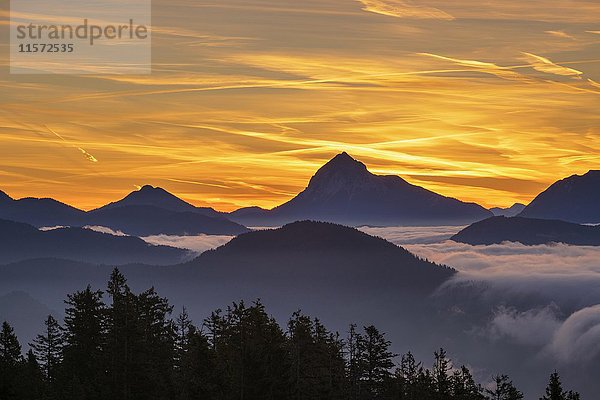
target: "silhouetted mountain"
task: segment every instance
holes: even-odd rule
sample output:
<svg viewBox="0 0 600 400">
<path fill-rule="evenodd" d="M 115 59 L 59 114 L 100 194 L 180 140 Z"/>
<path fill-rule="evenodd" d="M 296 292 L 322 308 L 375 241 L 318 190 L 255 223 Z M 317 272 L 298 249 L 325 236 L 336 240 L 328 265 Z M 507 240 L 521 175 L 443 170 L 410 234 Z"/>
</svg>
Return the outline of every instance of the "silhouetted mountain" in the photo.
<svg viewBox="0 0 600 400">
<path fill-rule="evenodd" d="M 587 223 L 600 223 L 600 170 L 589 171 L 589 172 L 582 176 L 574 175 L 568 178 L 558 181 L 532 201 L 519 216 L 531 218 L 555 219 L 584 224 Z"/>
<path fill-rule="evenodd" d="M 534 219 L 518 217 L 509 218 L 503 217 L 495 217 L 472 224 L 451 238 L 453 241 L 475 245 L 486 245 L 497 244 L 508 241 L 521 243 L 527 245 L 536 245 L 554 243 L 564 243 L 573 245 L 592 246 L 600 246 L 600 226 L 594 226 L 582 225 L 556 220 Z"/>
<path fill-rule="evenodd" d="M 12 201 L 13 199 L 4 192 L 0 190 L 0 204 Z"/>
<path fill-rule="evenodd" d="M 197 207 L 181 199 L 161 188 L 147 185 L 138 190 L 131 193 L 124 198 L 118 201 L 110 203 L 96 210 L 105 210 L 128 206 L 151 206 L 175 212 L 194 212 L 213 217 L 224 217 L 224 214 L 207 207 Z"/>
<path fill-rule="evenodd" d="M 41 231 L 31 225 L 10 221 L 0 220 L 0 264 L 6 264 L 29 259 L 48 257 L 53 257 L 99 264 L 119 265 L 133 263 L 146 263 L 152 265 L 164 265 L 178 263 L 190 256 L 188 251 L 165 246 L 157 246 L 151 245 L 138 238 L 122 236 L 115 236 L 80 228 L 65 228 Z"/>
<path fill-rule="evenodd" d="M 162 234 L 171 235 L 196 235 L 200 234 L 219 235 L 235 235 L 249 231 L 246 227 L 221 217 L 216 218 L 193 212 L 176 212 L 152 206 L 126 206 L 114 208 L 100 209 L 89 212 L 86 218 L 86 224 L 103 226 L 135 236 L 146 236 Z"/>
<path fill-rule="evenodd" d="M 258 219 L 267 217 L 269 213 L 269 210 L 259 207 L 253 206 L 255 207 L 249 207 L 241 208 L 230 213 L 229 214 L 229 219 L 234 220 L 247 218 L 254 219 Z"/>
<path fill-rule="evenodd" d="M 257 231 L 239 236 L 220 248 L 206 252 L 187 264 L 200 271 L 204 279 L 214 279 L 219 276 L 230 277 L 246 282 L 261 281 L 261 286 L 270 284 L 310 291 L 318 287 L 361 287 L 371 290 L 401 289 L 420 291 L 433 289 L 454 274 L 454 270 L 417 258 L 406 250 L 383 239 L 370 236 L 355 229 L 330 223 L 302 221 L 290 224 L 278 229 Z"/>
<path fill-rule="evenodd" d="M 48 227 L 62 225 L 76 225 L 81 223 L 85 216 L 85 212 L 55 200 L 44 198 L 40 199 L 34 198 L 25 198 L 18 200 L 14 200 L 4 193 L 0 191 L 0 219 L 4 219 L 9 220 L 26 223 L 38 227 Z"/>
<path fill-rule="evenodd" d="M 339 223 L 356 226 L 365 225 L 390 226 L 395 225 L 409 225 L 466 224 L 492 216 L 491 212 L 474 203 L 465 203 L 453 198 L 448 198 L 409 183 L 397 176 L 378 176 L 369 172 L 364 164 L 354 159 L 345 152 L 338 155 L 326 164 L 314 175 L 306 189 L 292 200 L 266 213 L 261 213 L 231 217 L 247 225 L 274 225 L 307 219 Z"/>
<path fill-rule="evenodd" d="M 51 199 L 40 199 L 28 198 L 14 200 L 4 193 L 0 191 L 0 219 L 25 223 L 38 227 L 49 227 L 62 226 L 83 227 L 87 225 L 98 225 L 121 231 L 133 236 L 144 236 L 161 234 L 174 235 L 193 235 L 200 234 L 233 235 L 248 232 L 247 228 L 224 217 L 224 215 L 208 208 L 198 208 L 176 197 L 162 189 L 146 186 L 139 191 L 134 192 L 121 201 L 115 202 L 94 211 L 86 212 Z"/>
<path fill-rule="evenodd" d="M 508 208 L 502 208 L 498 207 L 492 208 L 490 210 L 494 215 L 495 216 L 499 216 L 512 217 L 516 216 L 523 211 L 526 207 L 526 205 L 519 203 L 515 203 L 514 205 Z"/>
</svg>

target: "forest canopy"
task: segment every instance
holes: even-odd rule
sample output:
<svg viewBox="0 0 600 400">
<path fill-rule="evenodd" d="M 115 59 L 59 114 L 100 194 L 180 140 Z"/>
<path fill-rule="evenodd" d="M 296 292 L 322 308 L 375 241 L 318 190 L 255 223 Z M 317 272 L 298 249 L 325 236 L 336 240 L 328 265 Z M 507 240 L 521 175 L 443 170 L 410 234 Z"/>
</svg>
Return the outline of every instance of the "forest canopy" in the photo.
<svg viewBox="0 0 600 400">
<path fill-rule="evenodd" d="M 185 308 L 174 318 L 171 304 L 152 288 L 137 294 L 131 291 L 124 276 L 116 268 L 111 275 L 105 292 L 89 287 L 67 296 L 64 322 L 60 322 L 50 315 L 45 322 L 45 328 L 29 346 L 26 355 L 10 324 L 4 321 L 0 334 L 0 400 L 53 399 L 166 399 L 280 400 L 285 399 L 422 400 L 518 400 L 524 397 L 507 375 L 499 375 L 485 385 L 476 382 L 468 367 L 454 365 L 443 349 L 436 351 L 434 365 L 428 368 L 416 360 L 411 353 L 399 356 L 391 352 L 391 344 L 383 333 L 374 326 L 358 327 L 352 324 L 344 335 L 328 330 L 319 319 L 310 317 L 299 311 L 293 314 L 285 326 L 280 326 L 259 300 L 249 305 L 242 302 L 235 303 L 223 310 L 216 310 L 197 326 L 191 321 Z M 558 372 L 553 372 L 541 400 L 579 400 L 579 393 L 564 390 Z"/>
</svg>

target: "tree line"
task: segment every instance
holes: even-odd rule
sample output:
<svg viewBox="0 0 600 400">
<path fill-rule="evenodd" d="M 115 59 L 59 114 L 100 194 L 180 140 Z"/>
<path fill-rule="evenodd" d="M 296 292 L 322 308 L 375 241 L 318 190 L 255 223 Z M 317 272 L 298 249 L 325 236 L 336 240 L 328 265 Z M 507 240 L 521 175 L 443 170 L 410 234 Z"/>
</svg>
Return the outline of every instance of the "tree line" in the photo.
<svg viewBox="0 0 600 400">
<path fill-rule="evenodd" d="M 0 334 L 0 400 L 72 399 L 175 400 L 207 399 L 224 400 L 347 400 L 521 400 L 523 395 L 506 375 L 497 376 L 490 386 L 476 383 L 468 367 L 455 368 L 443 348 L 436 352 L 433 367 L 427 368 L 409 353 L 400 357 L 392 353 L 390 341 L 375 326 L 361 328 L 351 325 L 345 338 L 329 330 L 318 320 L 296 311 L 284 327 L 280 326 L 259 301 L 252 304 L 235 303 L 226 309 L 213 312 L 199 327 L 193 324 L 185 309 L 175 318 L 171 318 L 173 307 L 152 288 L 137 294 L 131 291 L 124 276 L 116 268 L 112 273 L 105 293 L 88 287 L 67 297 L 64 324 L 50 316 L 46 319 L 44 332 L 38 335 L 25 355 L 11 326 L 4 321 Z M 563 390 L 559 375 L 555 371 L 541 400 L 580 400 L 579 393 Z"/>
</svg>

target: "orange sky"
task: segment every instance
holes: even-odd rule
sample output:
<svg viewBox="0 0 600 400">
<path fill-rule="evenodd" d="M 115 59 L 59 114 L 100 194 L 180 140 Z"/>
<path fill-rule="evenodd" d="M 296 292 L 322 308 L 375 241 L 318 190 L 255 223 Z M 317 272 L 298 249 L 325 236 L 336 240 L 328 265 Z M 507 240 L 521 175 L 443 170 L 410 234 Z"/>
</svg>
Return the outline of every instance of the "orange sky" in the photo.
<svg viewBox="0 0 600 400">
<path fill-rule="evenodd" d="M 600 4 L 597 0 L 476 1 L 326 0 L 217 0 L 154 0 L 153 5 L 153 74 L 149 76 L 100 75 L 82 76 L 9 76 L 5 57 L 0 72 L 0 188 L 14 197 L 33 196 L 53 197 L 87 210 L 113 200 L 146 183 L 161 186 L 198 205 L 210 205 L 224 211 L 253 204 L 269 208 L 285 201 L 304 188 L 312 173 L 332 156 L 344 150 L 366 163 L 374 173 L 397 174 L 437 192 L 488 206 L 508 206 L 517 201 L 527 202 L 556 179 L 600 167 Z M 1 43 L 5 51 L 8 45 L 7 13 L 2 12 Z"/>
</svg>

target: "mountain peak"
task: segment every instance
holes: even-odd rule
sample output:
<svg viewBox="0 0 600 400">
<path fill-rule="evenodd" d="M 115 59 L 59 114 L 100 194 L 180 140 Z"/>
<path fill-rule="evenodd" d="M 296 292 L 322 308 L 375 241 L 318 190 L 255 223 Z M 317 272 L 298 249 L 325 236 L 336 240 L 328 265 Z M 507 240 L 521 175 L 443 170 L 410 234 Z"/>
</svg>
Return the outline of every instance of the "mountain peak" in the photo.
<svg viewBox="0 0 600 400">
<path fill-rule="evenodd" d="M 338 170 L 343 170 L 349 172 L 353 171 L 358 172 L 366 172 L 367 168 L 365 164 L 355 159 L 346 152 L 342 152 L 333 158 L 323 166 L 320 170 L 329 170 L 333 169 Z"/>
<path fill-rule="evenodd" d="M 149 192 L 157 190 L 161 190 L 165 191 L 163 189 L 156 187 L 151 186 L 153 185 L 144 185 L 137 191 L 140 192 Z"/>
<path fill-rule="evenodd" d="M 175 196 L 162 188 L 149 185 L 145 185 L 138 190 L 132 192 L 122 199 L 116 202 L 111 203 L 101 208 L 104 209 L 109 209 L 126 206 L 153 206 L 176 212 L 192 211 L 192 212 L 196 211 L 196 207 Z"/>
<path fill-rule="evenodd" d="M 345 152 L 344 152 L 337 155 L 319 169 L 309 183 L 309 187 L 322 184 L 338 186 L 339 184 L 343 183 L 347 184 L 351 182 L 356 182 L 362 180 L 371 175 L 365 164 L 355 159 Z"/>
</svg>

